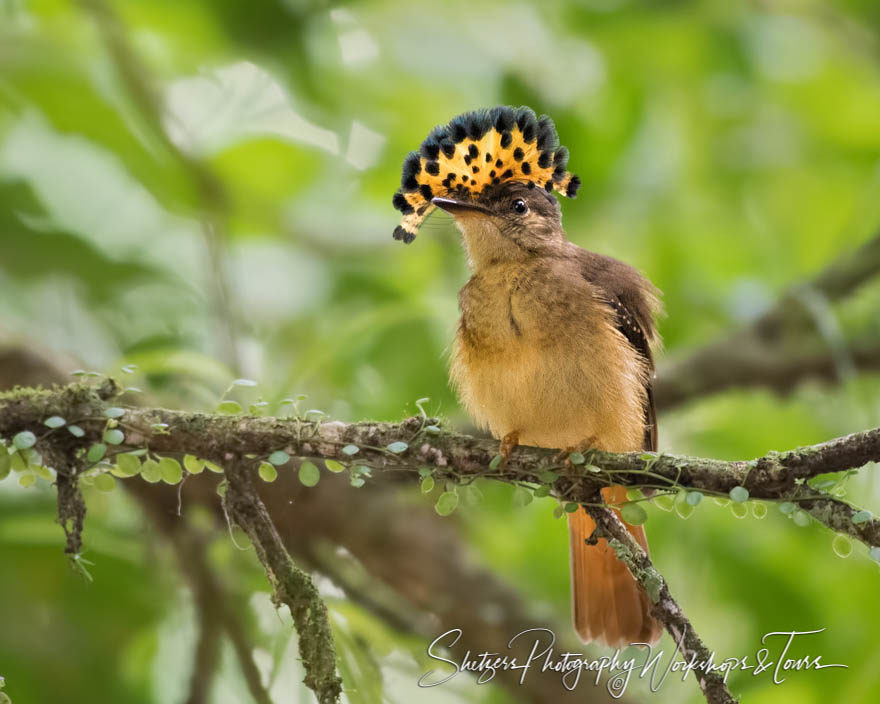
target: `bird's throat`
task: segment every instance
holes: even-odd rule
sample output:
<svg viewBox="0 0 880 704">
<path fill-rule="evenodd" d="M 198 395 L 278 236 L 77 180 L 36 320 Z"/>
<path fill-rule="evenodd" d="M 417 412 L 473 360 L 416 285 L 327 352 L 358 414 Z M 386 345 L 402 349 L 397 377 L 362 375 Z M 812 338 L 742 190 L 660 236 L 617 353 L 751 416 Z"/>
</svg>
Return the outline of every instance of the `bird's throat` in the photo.
<svg viewBox="0 0 880 704">
<path fill-rule="evenodd" d="M 471 269 L 475 274 L 490 266 L 506 262 L 517 262 L 524 261 L 527 257 L 527 253 L 516 243 L 502 233 L 492 219 L 481 214 L 468 215 L 456 217 L 456 223 L 462 234 L 463 243 Z"/>
</svg>

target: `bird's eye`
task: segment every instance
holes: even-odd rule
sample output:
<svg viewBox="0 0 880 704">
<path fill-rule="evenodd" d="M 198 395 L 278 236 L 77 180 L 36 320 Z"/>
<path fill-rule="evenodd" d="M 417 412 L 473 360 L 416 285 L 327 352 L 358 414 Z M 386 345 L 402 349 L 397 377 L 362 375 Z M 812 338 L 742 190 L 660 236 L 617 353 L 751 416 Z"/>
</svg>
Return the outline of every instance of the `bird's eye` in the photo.
<svg viewBox="0 0 880 704">
<path fill-rule="evenodd" d="M 518 199 L 513 202 L 512 207 L 515 212 L 520 215 L 523 215 L 528 212 L 529 208 L 523 199 Z"/>
</svg>

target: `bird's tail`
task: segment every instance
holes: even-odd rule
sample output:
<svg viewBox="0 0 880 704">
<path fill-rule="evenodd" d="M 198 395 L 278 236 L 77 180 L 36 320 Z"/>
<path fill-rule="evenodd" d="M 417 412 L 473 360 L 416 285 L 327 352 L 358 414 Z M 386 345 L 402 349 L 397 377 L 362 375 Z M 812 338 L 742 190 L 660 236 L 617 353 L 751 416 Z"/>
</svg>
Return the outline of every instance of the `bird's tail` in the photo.
<svg viewBox="0 0 880 704">
<path fill-rule="evenodd" d="M 611 647 L 623 647 L 633 642 L 656 643 L 662 634 L 662 625 L 650 613 L 652 605 L 649 598 L 604 539 L 599 539 L 596 545 L 588 545 L 585 541 L 594 531 L 595 523 L 584 509 L 569 514 L 573 618 L 575 630 L 584 642 L 596 641 Z M 603 489 L 603 497 L 607 503 L 619 503 L 626 500 L 626 489 L 620 485 Z M 643 527 L 627 525 L 630 532 L 644 549 L 649 550 Z"/>
</svg>

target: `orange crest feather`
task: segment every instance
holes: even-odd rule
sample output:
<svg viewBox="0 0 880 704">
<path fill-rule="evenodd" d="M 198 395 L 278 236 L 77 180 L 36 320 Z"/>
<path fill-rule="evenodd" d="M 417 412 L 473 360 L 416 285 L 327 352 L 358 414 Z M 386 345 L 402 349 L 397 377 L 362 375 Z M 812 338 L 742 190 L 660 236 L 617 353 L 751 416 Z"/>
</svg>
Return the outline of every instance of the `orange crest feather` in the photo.
<svg viewBox="0 0 880 704">
<path fill-rule="evenodd" d="M 421 224 L 435 206 L 430 201 L 435 197 L 477 198 L 485 187 L 507 181 L 531 182 L 550 191 L 555 190 L 569 197 L 574 197 L 580 185 L 580 179 L 566 170 L 569 150 L 560 144 L 553 121 L 546 114 L 539 117 L 528 107 L 500 107 L 469 112 L 453 118 L 447 125 L 435 127 L 421 145 L 419 151 L 410 153 L 404 163 L 400 189 L 394 194 L 393 205 L 404 214 L 393 236 L 408 243 L 414 239 Z"/>
</svg>

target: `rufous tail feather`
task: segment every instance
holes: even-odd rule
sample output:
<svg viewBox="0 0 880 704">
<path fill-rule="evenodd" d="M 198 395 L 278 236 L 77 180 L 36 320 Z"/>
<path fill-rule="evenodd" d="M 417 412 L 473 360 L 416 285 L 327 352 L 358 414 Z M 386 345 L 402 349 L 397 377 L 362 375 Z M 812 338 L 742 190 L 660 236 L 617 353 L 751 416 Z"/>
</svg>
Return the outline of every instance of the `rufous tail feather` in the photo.
<svg viewBox="0 0 880 704">
<path fill-rule="evenodd" d="M 584 642 L 596 641 L 610 647 L 624 647 L 632 643 L 656 643 L 662 634 L 662 624 L 651 615 L 652 602 L 604 539 L 599 538 L 595 545 L 589 545 L 584 541 L 591 536 L 596 524 L 583 508 L 569 515 L 573 618 L 575 630 Z M 626 489 L 620 485 L 601 490 L 606 503 L 619 503 L 626 500 Z M 632 526 L 627 524 L 627 528 L 644 550 L 649 550 L 643 526 Z"/>
</svg>

